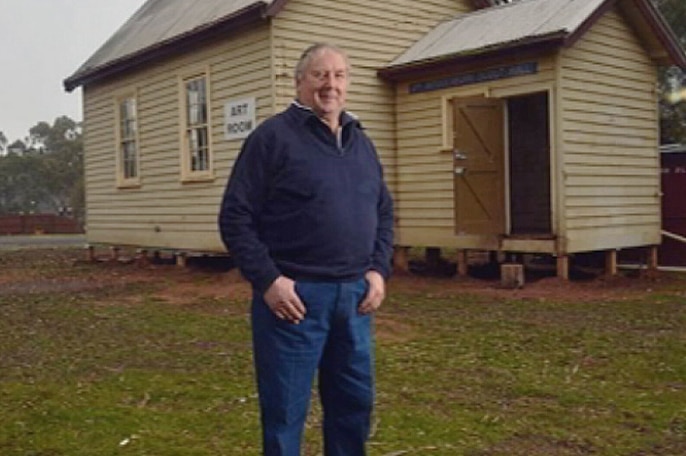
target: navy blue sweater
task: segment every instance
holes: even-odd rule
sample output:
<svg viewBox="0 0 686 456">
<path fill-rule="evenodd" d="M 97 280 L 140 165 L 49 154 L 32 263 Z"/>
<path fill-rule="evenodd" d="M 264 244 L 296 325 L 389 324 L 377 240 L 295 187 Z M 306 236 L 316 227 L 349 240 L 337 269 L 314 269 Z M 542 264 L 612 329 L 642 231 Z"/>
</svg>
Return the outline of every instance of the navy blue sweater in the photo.
<svg viewBox="0 0 686 456">
<path fill-rule="evenodd" d="M 330 129 L 309 109 L 293 104 L 286 110 L 263 122 L 246 140 L 235 164 L 224 195 L 219 216 L 219 224 L 222 240 L 234 257 L 241 272 L 259 292 L 264 292 L 281 273 L 295 280 L 328 281 L 357 280 L 372 268 L 387 278 L 390 273 L 393 236 L 393 214 L 392 201 L 383 179 L 382 168 L 373 145 L 356 120 L 344 112 L 342 116 L 342 147 Z"/>
</svg>

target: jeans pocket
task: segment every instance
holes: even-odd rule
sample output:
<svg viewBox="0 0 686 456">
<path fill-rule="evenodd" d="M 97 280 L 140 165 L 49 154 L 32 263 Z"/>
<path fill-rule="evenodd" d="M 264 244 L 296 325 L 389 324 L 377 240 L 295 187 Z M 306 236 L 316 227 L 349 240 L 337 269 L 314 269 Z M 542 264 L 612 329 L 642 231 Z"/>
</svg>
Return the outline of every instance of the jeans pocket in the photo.
<svg viewBox="0 0 686 456">
<path fill-rule="evenodd" d="M 304 304 L 303 293 L 303 282 L 298 281 L 294 281 L 294 291 L 296 294 Z"/>
<path fill-rule="evenodd" d="M 358 300 L 358 304 L 360 304 L 364 301 L 368 294 L 370 289 L 370 283 L 368 279 L 364 278 L 360 280 L 360 284 L 359 286 L 361 287 L 360 296 Z"/>
</svg>

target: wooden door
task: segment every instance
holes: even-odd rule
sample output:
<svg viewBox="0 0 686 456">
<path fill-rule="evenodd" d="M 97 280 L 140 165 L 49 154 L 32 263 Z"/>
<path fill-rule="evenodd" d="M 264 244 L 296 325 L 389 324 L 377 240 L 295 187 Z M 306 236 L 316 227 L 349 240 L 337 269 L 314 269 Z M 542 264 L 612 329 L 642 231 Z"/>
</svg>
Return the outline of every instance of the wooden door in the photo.
<svg viewBox="0 0 686 456">
<path fill-rule="evenodd" d="M 453 99 L 454 139 L 453 161 L 454 165 L 455 215 L 455 225 L 457 234 L 505 234 L 504 177 L 504 110 L 502 100 L 479 98 Z"/>
</svg>

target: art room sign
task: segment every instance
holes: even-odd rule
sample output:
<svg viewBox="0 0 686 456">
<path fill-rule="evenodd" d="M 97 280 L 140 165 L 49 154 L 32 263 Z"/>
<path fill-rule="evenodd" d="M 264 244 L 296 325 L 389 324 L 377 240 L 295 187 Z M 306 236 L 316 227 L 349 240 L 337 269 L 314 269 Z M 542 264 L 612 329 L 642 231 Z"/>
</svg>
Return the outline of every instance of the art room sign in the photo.
<svg viewBox="0 0 686 456">
<path fill-rule="evenodd" d="M 224 107 L 224 124 L 225 140 L 244 139 L 253 131 L 256 125 L 255 115 L 256 109 L 256 98 L 249 98 L 233 100 L 226 103 Z"/>
</svg>

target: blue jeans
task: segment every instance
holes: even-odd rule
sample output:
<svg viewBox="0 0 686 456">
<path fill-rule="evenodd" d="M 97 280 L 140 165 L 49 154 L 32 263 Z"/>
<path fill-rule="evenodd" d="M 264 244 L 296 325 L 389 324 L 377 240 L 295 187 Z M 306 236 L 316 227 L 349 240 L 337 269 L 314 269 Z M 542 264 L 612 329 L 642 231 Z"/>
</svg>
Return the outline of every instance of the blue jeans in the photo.
<svg viewBox="0 0 686 456">
<path fill-rule="evenodd" d="M 372 316 L 359 314 L 357 309 L 367 292 L 368 286 L 365 279 L 353 282 L 335 283 L 296 282 L 296 289 L 307 310 L 305 319 L 297 325 L 279 319 L 271 311 L 260 295 L 254 294 L 252 306 L 253 344 L 263 435 L 264 456 L 296 456 L 300 454 L 301 438 L 308 411 L 314 375 L 319 368 L 318 384 L 323 413 L 324 452 L 326 456 L 365 456 L 365 443 L 369 435 L 371 414 L 374 400 Z"/>
</svg>

